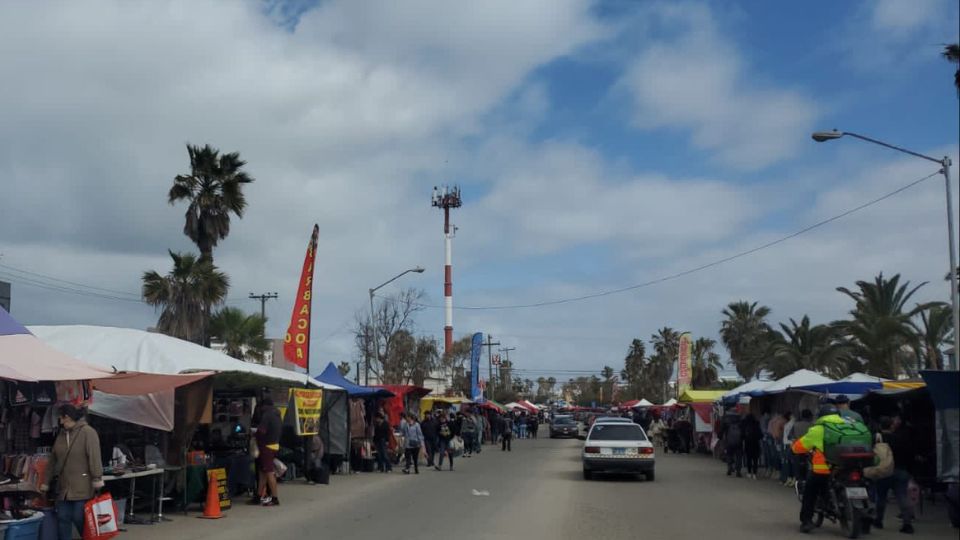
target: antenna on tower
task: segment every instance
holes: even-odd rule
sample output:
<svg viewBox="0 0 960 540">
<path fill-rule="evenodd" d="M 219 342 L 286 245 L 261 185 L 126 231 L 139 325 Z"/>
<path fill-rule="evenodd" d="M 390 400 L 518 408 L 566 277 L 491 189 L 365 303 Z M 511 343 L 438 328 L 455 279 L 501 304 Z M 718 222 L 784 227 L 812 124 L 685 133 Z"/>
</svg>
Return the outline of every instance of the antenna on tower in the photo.
<svg viewBox="0 0 960 540">
<path fill-rule="evenodd" d="M 430 204 L 443 210 L 444 216 L 445 260 L 444 283 L 445 313 L 444 341 L 445 346 L 444 353 L 451 351 L 453 340 L 452 313 L 452 240 L 455 235 L 456 227 L 451 228 L 450 219 L 450 209 L 462 207 L 462 203 L 459 186 L 450 187 L 445 185 L 440 189 L 434 186 Z"/>
</svg>

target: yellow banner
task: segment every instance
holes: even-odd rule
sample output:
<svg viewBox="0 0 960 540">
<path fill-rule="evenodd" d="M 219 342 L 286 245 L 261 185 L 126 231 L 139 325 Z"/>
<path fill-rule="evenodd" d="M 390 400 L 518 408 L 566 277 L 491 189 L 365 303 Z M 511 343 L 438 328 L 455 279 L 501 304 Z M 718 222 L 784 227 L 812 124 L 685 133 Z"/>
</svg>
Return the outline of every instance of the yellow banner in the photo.
<svg viewBox="0 0 960 540">
<path fill-rule="evenodd" d="M 298 436 L 306 436 L 318 434 L 322 407 L 322 390 L 318 389 L 290 389 L 289 407 L 288 412 L 293 412 Z"/>
</svg>

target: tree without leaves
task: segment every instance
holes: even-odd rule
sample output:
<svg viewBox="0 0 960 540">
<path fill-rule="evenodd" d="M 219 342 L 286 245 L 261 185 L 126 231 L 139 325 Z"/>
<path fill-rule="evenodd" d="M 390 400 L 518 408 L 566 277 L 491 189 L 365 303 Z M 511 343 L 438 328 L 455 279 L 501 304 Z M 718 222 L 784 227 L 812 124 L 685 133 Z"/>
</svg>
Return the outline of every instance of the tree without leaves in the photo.
<svg viewBox="0 0 960 540">
<path fill-rule="evenodd" d="M 771 310 L 765 306 L 758 306 L 756 302 L 739 301 L 729 304 L 722 314 L 727 318 L 722 322 L 720 333 L 721 339 L 728 350 L 732 361 L 738 373 L 744 380 L 749 381 L 758 376 L 763 366 L 764 357 L 770 346 L 770 328 L 765 320 Z"/>
<path fill-rule="evenodd" d="M 248 314 L 237 308 L 224 307 L 211 318 L 210 325 L 210 331 L 211 337 L 218 339 L 224 343 L 224 352 L 231 357 L 243 360 L 251 359 L 261 364 L 264 360 L 266 351 L 270 349 L 270 343 L 265 337 L 265 326 L 266 320 L 258 314 Z"/>
<path fill-rule="evenodd" d="M 176 176 L 168 195 L 168 201 L 171 205 L 185 199 L 189 203 L 185 216 L 184 233 L 198 246 L 202 258 L 213 261 L 213 248 L 230 233 L 231 213 L 241 219 L 247 205 L 242 186 L 255 180 L 242 170 L 245 163 L 236 152 L 220 155 L 219 151 L 207 144 L 202 147 L 187 144 L 191 173 Z"/>
<path fill-rule="evenodd" d="M 399 330 L 391 340 L 392 344 L 387 355 L 382 361 L 382 379 L 385 384 L 411 384 L 422 387 L 427 376 L 438 364 L 439 356 L 436 344 L 433 340 L 424 337 L 416 338 L 406 330 Z"/>
<path fill-rule="evenodd" d="M 395 295 L 380 299 L 374 306 L 376 312 L 377 344 L 373 342 L 373 334 L 370 324 L 369 312 L 359 311 L 355 317 L 354 337 L 356 345 L 362 356 L 369 359 L 371 372 L 380 375 L 383 371 L 383 360 L 389 357 L 391 349 L 394 345 L 394 339 L 401 330 L 412 334 L 414 327 L 414 315 L 423 309 L 421 303 L 425 294 L 422 290 L 408 288 Z M 376 361 L 375 346 L 379 350 L 380 362 Z"/>
<path fill-rule="evenodd" d="M 172 270 L 166 275 L 161 275 L 155 271 L 144 272 L 142 279 L 142 296 L 146 303 L 162 310 L 157 325 L 158 330 L 162 333 L 199 344 L 206 344 L 209 337 L 208 328 L 209 323 L 208 316 L 212 307 L 223 302 L 229 287 L 229 278 L 207 260 L 198 259 L 195 255 L 169 251 L 173 264 Z"/>
</svg>

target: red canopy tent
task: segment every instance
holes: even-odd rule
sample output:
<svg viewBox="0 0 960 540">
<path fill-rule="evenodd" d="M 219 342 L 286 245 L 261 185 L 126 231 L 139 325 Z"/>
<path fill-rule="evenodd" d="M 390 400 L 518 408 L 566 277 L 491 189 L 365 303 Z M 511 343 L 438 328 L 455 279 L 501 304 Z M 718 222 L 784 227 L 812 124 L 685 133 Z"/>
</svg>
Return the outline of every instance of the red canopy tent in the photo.
<svg viewBox="0 0 960 540">
<path fill-rule="evenodd" d="M 431 390 L 421 387 L 410 385 L 379 385 L 378 388 L 382 388 L 387 390 L 394 394 L 394 397 L 384 399 L 383 404 L 383 408 L 388 416 L 388 420 L 391 426 L 399 426 L 401 419 L 401 415 L 405 410 L 419 414 L 419 405 L 417 402 L 423 397 L 431 393 Z"/>
</svg>

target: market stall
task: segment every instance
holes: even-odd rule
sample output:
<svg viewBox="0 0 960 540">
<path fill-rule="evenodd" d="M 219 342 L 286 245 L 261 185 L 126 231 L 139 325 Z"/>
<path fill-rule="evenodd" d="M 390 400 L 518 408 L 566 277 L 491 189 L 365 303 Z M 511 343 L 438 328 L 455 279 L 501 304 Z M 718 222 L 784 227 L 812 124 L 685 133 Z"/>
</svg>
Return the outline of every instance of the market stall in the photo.
<svg viewBox="0 0 960 540">
<path fill-rule="evenodd" d="M 386 414 L 391 426 L 395 427 L 399 426 L 402 412 L 420 411 L 420 400 L 431 393 L 430 389 L 411 385 L 382 385 L 377 387 L 387 390 L 393 394 L 393 397 L 385 399 L 381 402 L 382 409 Z"/>
</svg>

